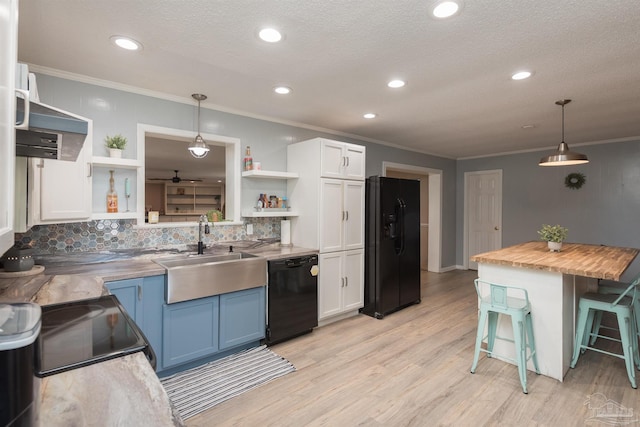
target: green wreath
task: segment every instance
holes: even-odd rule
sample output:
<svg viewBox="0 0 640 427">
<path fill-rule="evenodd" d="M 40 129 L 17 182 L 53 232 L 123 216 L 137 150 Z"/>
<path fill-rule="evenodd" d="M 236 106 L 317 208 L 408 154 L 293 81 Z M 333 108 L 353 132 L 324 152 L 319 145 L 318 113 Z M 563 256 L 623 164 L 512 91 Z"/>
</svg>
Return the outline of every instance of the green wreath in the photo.
<svg viewBox="0 0 640 427">
<path fill-rule="evenodd" d="M 586 178 L 584 174 L 580 173 L 571 173 L 566 176 L 565 181 L 565 186 L 571 189 L 579 189 L 585 184 L 586 180 Z"/>
</svg>

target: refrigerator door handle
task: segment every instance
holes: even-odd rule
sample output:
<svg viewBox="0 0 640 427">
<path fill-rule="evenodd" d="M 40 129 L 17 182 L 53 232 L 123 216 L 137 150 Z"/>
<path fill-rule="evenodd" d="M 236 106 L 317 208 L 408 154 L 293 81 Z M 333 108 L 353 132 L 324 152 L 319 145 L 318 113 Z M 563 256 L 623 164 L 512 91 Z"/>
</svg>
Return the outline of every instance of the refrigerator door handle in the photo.
<svg viewBox="0 0 640 427">
<path fill-rule="evenodd" d="M 399 229 L 400 249 L 398 255 L 404 254 L 405 250 L 405 222 L 406 208 L 406 204 L 403 199 L 398 199 L 399 206 L 400 208 L 400 212 L 398 220 L 399 224 Z"/>
</svg>

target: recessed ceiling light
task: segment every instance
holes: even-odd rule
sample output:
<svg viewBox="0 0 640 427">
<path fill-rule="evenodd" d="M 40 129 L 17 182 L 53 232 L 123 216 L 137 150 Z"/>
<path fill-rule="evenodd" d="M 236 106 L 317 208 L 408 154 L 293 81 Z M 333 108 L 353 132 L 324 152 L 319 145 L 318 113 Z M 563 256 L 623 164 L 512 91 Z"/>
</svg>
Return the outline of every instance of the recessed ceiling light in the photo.
<svg viewBox="0 0 640 427">
<path fill-rule="evenodd" d="M 528 71 L 520 71 L 515 73 L 510 77 L 514 80 L 521 80 L 526 79 L 532 76 L 532 72 Z"/>
<path fill-rule="evenodd" d="M 278 86 L 274 88 L 274 92 L 275 92 L 279 94 L 288 94 L 291 92 L 291 88 L 284 86 Z"/>
<path fill-rule="evenodd" d="M 459 1 L 446 0 L 444 1 L 439 1 L 435 3 L 432 9 L 432 13 L 434 17 L 439 18 L 447 18 L 452 16 L 459 12 L 461 4 Z"/>
<path fill-rule="evenodd" d="M 362 116 L 366 119 L 372 119 L 377 117 L 377 114 L 373 113 L 366 113 Z"/>
<path fill-rule="evenodd" d="M 142 44 L 135 40 L 128 37 L 115 35 L 110 37 L 111 42 L 117 46 L 124 49 L 133 51 L 142 49 Z"/>
<path fill-rule="evenodd" d="M 259 36 L 262 40 L 270 43 L 274 43 L 278 42 L 282 40 L 282 34 L 277 30 L 273 28 L 264 28 L 259 31 Z"/>
<path fill-rule="evenodd" d="M 400 88 L 406 85 L 405 81 L 396 79 L 397 80 L 392 80 L 388 82 L 388 87 L 393 88 Z"/>
</svg>

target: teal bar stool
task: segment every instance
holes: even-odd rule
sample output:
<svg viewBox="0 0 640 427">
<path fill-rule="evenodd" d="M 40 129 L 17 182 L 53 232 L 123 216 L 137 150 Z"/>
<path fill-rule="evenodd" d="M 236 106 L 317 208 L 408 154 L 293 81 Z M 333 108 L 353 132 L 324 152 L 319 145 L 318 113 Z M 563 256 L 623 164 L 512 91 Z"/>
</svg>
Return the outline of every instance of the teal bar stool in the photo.
<svg viewBox="0 0 640 427">
<path fill-rule="evenodd" d="M 625 292 L 630 283 L 621 282 L 609 280 L 599 280 L 598 285 L 598 293 L 603 294 L 621 295 Z M 602 317 L 602 311 L 598 311 L 595 316 L 593 333 L 592 333 L 590 342 L 592 346 L 599 336 L 600 337 L 599 333 L 600 329 L 619 330 L 616 328 L 612 328 L 601 325 Z M 633 305 L 633 313 L 635 320 L 637 337 L 640 338 L 640 292 Z M 635 278 L 633 282 L 640 282 L 640 275 Z"/>
<path fill-rule="evenodd" d="M 527 394 L 527 360 L 532 359 L 536 374 L 540 373 L 538 365 L 531 316 L 531 308 L 527 291 L 521 288 L 496 284 L 476 279 L 474 283 L 480 302 L 480 309 L 473 363 L 471 369 L 471 374 L 475 373 L 478 362 L 480 352 L 486 352 L 488 357 L 493 356 L 494 343 L 496 339 L 513 342 L 516 350 L 516 359 L 505 358 L 517 364 L 521 384 L 524 393 Z M 499 314 L 510 315 L 512 322 L 514 339 L 497 336 L 496 332 Z M 481 343 L 487 339 L 487 349 L 482 348 Z M 488 334 L 484 335 L 485 323 L 488 323 Z"/>
<path fill-rule="evenodd" d="M 637 388 L 634 364 L 640 370 L 640 355 L 638 351 L 638 335 L 634 310 L 640 291 L 640 277 L 635 280 L 620 294 L 587 293 L 580 298 L 579 305 L 576 336 L 573 357 L 570 364 L 570 368 L 575 368 L 580 355 L 587 350 L 591 350 L 623 359 L 625 363 L 629 379 L 632 387 Z M 621 339 L 599 335 L 595 331 L 595 318 L 601 316 L 603 312 L 609 312 L 616 315 Z M 592 343 L 594 335 L 598 337 L 622 343 L 622 354 L 614 353 L 594 347 Z"/>
</svg>

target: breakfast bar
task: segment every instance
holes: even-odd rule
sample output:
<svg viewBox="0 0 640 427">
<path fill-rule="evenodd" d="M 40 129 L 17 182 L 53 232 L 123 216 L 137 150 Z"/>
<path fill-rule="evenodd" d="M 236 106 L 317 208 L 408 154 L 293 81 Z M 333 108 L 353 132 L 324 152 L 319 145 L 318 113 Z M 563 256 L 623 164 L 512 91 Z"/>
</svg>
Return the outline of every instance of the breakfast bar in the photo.
<svg viewBox="0 0 640 427">
<path fill-rule="evenodd" d="M 540 372 L 561 381 L 568 370 L 572 354 L 579 297 L 586 292 L 596 290 L 598 279 L 618 280 L 640 252 L 638 249 L 586 244 L 564 243 L 560 252 L 551 252 L 544 241 L 532 241 L 472 256 L 471 260 L 478 263 L 478 277 L 484 281 L 523 288 L 527 290 L 532 309 L 533 326 Z M 506 342 L 496 341 L 495 348 L 496 353 L 504 355 L 506 359 L 515 357 L 513 346 Z M 513 337 L 509 319 L 499 319 L 498 336 Z M 530 360 L 528 369 L 534 370 Z"/>
</svg>

